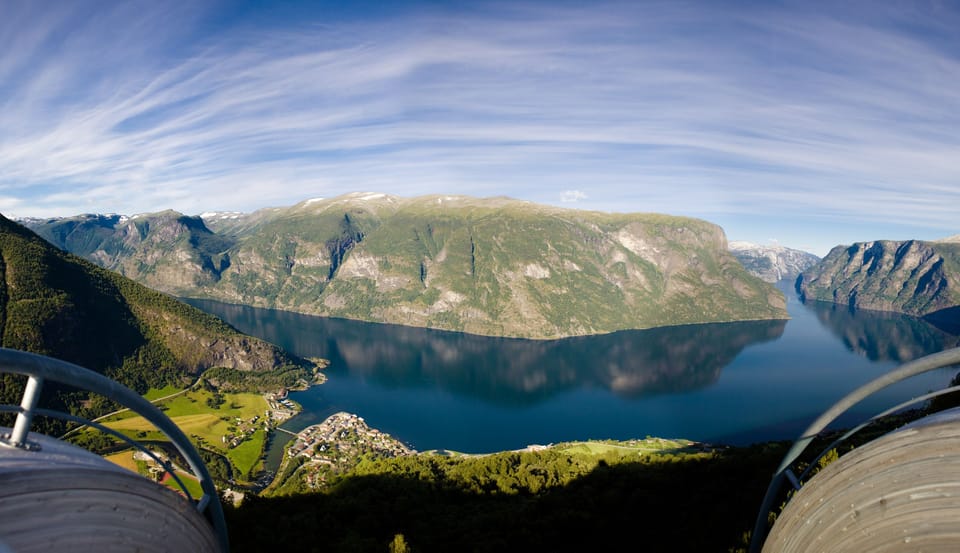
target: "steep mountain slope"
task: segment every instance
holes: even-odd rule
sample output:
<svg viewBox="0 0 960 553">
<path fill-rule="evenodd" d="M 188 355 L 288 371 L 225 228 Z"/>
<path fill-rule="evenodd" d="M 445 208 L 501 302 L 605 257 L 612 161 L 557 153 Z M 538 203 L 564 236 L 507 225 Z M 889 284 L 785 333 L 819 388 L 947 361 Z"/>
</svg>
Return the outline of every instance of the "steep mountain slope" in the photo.
<svg viewBox="0 0 960 553">
<path fill-rule="evenodd" d="M 70 361 L 111 376 L 142 392 L 147 386 L 179 381 L 186 375 L 199 373 L 213 366 L 248 371 L 274 371 L 297 370 L 307 366 L 306 362 L 290 356 L 269 343 L 241 334 L 218 319 L 123 277 L 56 249 L 27 229 L 0 216 L 0 334 L 3 346 L 35 352 Z M 3 391 L 6 400 L 14 387 L 5 385 Z"/>
<path fill-rule="evenodd" d="M 73 217 L 43 220 L 32 219 L 23 222 L 39 235 L 58 247 L 94 262 L 101 266 L 131 277 L 152 288 L 168 291 L 206 285 L 217 281 L 230 261 L 220 254 L 233 245 L 233 240 L 209 231 L 200 217 L 189 217 L 170 210 L 163 212 L 126 217 L 117 215 L 81 215 Z"/>
<path fill-rule="evenodd" d="M 778 246 L 765 246 L 742 241 L 734 241 L 729 243 L 729 250 L 745 268 L 749 272 L 767 282 L 774 283 L 784 280 L 794 280 L 805 270 L 814 265 L 821 259 L 817 256 L 804 251 Z"/>
<path fill-rule="evenodd" d="M 690 323 L 787 318 L 783 294 L 748 274 L 727 251 L 722 229 L 701 220 L 652 214 L 610 214 L 553 208 L 504 198 L 482 199 L 442 196 L 405 199 L 379 194 L 353 194 L 327 200 L 308 200 L 290 208 L 264 210 L 245 216 L 208 217 L 223 250 L 164 249 L 147 233 L 134 249 L 107 263 L 96 250 L 87 257 L 149 285 L 174 294 L 330 316 L 437 328 L 489 335 L 548 338 Z M 172 256 L 190 269 L 193 278 L 176 278 L 164 270 Z M 173 230 L 167 232 L 180 246 L 193 243 Z M 118 233 L 129 233 L 126 222 L 116 227 Z"/>
<path fill-rule="evenodd" d="M 876 241 L 836 247 L 816 266 L 803 273 L 797 282 L 797 289 L 804 299 L 835 302 L 859 308 L 886 311 L 894 311 L 937 319 L 956 317 L 960 298 L 960 243 L 911 241 Z"/>
</svg>

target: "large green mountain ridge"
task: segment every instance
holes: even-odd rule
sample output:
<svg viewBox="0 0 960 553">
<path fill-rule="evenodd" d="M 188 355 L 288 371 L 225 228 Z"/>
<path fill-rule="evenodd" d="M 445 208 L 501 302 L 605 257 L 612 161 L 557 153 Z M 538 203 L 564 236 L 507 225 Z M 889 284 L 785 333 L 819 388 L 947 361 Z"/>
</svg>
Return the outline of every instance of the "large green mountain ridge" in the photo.
<svg viewBox="0 0 960 553">
<path fill-rule="evenodd" d="M 93 215 L 30 222 L 31 227 L 52 243 L 153 288 L 176 295 L 343 318 L 410 325 L 488 335 L 544 339 L 682 324 L 787 318 L 783 294 L 748 273 L 729 253 L 722 229 L 703 220 L 656 214 L 617 214 L 558 208 L 505 198 L 475 198 L 460 196 L 395 197 L 383 194 L 357 193 L 330 199 L 307 200 L 291 207 L 266 209 L 251 213 L 190 217 L 169 211 L 126 218 Z"/>
</svg>

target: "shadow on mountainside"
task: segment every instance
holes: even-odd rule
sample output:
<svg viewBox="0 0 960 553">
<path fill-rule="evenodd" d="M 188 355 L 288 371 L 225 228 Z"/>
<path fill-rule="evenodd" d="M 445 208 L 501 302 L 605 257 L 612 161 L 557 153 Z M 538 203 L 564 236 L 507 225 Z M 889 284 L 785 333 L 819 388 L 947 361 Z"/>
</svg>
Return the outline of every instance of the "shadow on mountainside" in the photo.
<svg viewBox="0 0 960 553">
<path fill-rule="evenodd" d="M 960 336 L 960 305 L 936 311 L 925 316 L 924 319 L 940 329 L 956 336 Z"/>
<path fill-rule="evenodd" d="M 769 444 L 743 448 L 734 448 L 703 457 L 670 457 L 611 465 L 601 462 L 592 472 L 567 484 L 535 493 L 470 492 L 457 484 L 426 473 L 418 477 L 383 474 L 345 478 L 326 492 L 278 498 L 250 498 L 240 508 L 227 510 L 233 552 L 237 553 L 272 550 L 385 553 L 395 534 L 403 534 L 412 551 L 420 553 L 458 551 L 492 552 L 515 551 L 591 551 L 605 545 L 625 544 L 647 551 L 725 551 L 738 544 L 743 532 L 751 528 L 767 484 L 786 448 L 785 444 Z"/>
</svg>

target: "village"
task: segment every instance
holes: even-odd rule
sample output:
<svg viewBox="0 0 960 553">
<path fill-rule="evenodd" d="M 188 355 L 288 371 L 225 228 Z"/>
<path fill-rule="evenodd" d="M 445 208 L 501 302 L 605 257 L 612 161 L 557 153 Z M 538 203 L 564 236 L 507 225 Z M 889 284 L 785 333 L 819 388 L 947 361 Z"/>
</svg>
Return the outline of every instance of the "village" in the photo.
<svg viewBox="0 0 960 553">
<path fill-rule="evenodd" d="M 294 441 L 288 446 L 287 455 L 291 460 L 300 457 L 305 458 L 304 465 L 305 470 L 300 472 L 305 485 L 310 488 L 321 487 L 329 474 L 342 472 L 355 465 L 362 455 L 371 455 L 375 457 L 395 457 L 415 454 L 415 451 L 389 435 L 369 427 L 361 416 L 344 412 L 339 412 L 327 418 L 323 423 L 311 426 L 298 433 Z"/>
<path fill-rule="evenodd" d="M 281 388 L 279 392 L 274 393 L 270 392 L 263 395 L 268 405 L 267 417 L 278 424 L 290 419 L 300 411 L 300 407 L 288 398 L 288 392 L 285 388 Z"/>
<path fill-rule="evenodd" d="M 339 412 L 327 418 L 323 423 L 311 426 L 298 433 L 296 438 L 286 451 L 291 458 L 302 454 L 311 460 L 335 464 L 339 459 L 356 457 L 363 453 L 370 453 L 383 457 L 393 457 L 417 453 L 389 435 L 367 426 L 363 418 L 346 412 Z"/>
<path fill-rule="evenodd" d="M 274 472 L 256 473 L 256 463 L 262 462 L 264 438 L 275 431 L 294 435 L 286 450 L 280 472 L 289 460 L 301 486 L 308 488 L 322 487 L 329 477 L 347 471 L 365 457 L 380 458 L 410 455 L 416 452 L 389 435 L 369 427 L 361 417 L 344 412 L 333 414 L 320 424 L 311 426 L 295 434 L 279 426 L 297 415 L 303 408 L 289 398 L 288 389 L 282 389 L 260 395 L 263 401 L 207 391 L 194 392 L 197 397 L 185 394 L 169 401 L 180 402 L 172 407 L 179 416 L 195 417 L 198 408 L 204 411 L 208 423 L 202 427 L 197 426 L 189 435 L 198 446 L 218 455 L 224 455 L 227 463 L 214 465 L 223 469 L 213 476 L 223 483 L 237 484 L 243 489 L 256 492 L 272 484 Z M 157 463 L 154 457 L 141 452 L 128 461 L 131 469 L 167 483 L 171 475 L 167 474 L 167 467 Z M 131 419 L 126 424 L 131 432 L 147 435 L 138 421 Z M 230 490 L 230 501 L 237 502 L 243 498 L 242 491 Z M 185 481 L 193 481 L 186 472 L 179 469 Z M 164 453 L 159 451 L 154 454 L 165 459 Z"/>
</svg>

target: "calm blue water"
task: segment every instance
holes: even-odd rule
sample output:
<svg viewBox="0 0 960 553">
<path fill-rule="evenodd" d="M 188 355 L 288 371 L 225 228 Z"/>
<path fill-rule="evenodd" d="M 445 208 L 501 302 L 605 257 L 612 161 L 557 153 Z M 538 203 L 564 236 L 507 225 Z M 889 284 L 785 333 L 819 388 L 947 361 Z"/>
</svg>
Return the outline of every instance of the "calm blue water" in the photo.
<svg viewBox="0 0 960 553">
<path fill-rule="evenodd" d="M 341 410 L 359 414 L 372 426 L 388 432 L 419 450 L 442 448 L 466 452 L 487 452 L 571 440 L 658 436 L 737 444 L 796 437 L 816 416 L 847 393 L 905 361 L 959 344 L 958 336 L 917 319 L 890 314 L 850 310 L 830 304 L 802 305 L 788 289 L 790 321 L 698 325 L 551 341 L 500 339 L 396 326 L 331 319 L 191 299 L 191 303 L 221 317 L 240 330 L 277 344 L 298 355 L 330 358 L 328 383 L 291 396 L 305 407 L 304 413 L 283 426 L 295 432 Z M 840 425 L 876 413 L 908 397 L 945 386 L 958 369 L 937 370 L 874 397 Z M 270 453 L 275 460 L 284 441 L 281 434 Z"/>
</svg>

